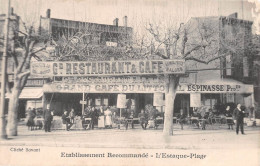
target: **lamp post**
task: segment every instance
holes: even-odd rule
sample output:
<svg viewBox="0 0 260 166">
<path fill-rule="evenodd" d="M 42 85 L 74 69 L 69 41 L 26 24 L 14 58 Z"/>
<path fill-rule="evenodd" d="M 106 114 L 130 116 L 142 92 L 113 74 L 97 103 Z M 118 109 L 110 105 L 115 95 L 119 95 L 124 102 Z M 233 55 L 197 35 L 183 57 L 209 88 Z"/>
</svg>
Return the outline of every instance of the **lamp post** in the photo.
<svg viewBox="0 0 260 166">
<path fill-rule="evenodd" d="M 0 131 L 1 139 L 5 139 L 7 138 L 6 129 L 5 112 L 5 97 L 6 79 L 7 60 L 8 42 L 9 27 L 10 7 L 10 0 L 8 0 L 7 5 L 7 13 L 5 19 L 5 23 L 4 28 L 5 26 L 4 35 L 4 47 L 2 59 L 2 66 L 1 83 L 1 99 L 0 104 L 1 102 L 0 115 L 0 119 L 1 129 Z"/>
</svg>

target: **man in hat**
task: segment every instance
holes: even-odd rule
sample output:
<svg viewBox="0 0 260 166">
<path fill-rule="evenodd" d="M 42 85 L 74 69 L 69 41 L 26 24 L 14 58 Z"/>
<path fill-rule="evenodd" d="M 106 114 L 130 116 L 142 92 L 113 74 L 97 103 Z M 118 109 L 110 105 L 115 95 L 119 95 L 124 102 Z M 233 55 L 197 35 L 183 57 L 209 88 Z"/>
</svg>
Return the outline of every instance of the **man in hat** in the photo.
<svg viewBox="0 0 260 166">
<path fill-rule="evenodd" d="M 141 109 L 141 113 L 138 114 L 138 116 L 140 119 L 140 123 L 143 129 L 146 130 L 146 129 L 148 122 L 148 117 L 147 113 L 145 113 L 144 109 Z"/>
<path fill-rule="evenodd" d="M 73 124 L 72 122 L 71 124 L 70 118 L 67 111 L 65 109 L 63 116 L 62 114 L 62 118 L 63 124 L 66 124 L 66 130 L 69 131 Z"/>
<path fill-rule="evenodd" d="M 50 132 L 51 124 L 52 119 L 53 121 L 53 116 L 50 110 L 50 104 L 47 104 L 46 109 L 47 110 L 44 110 L 43 114 L 44 122 L 44 126 L 45 132 Z"/>
<path fill-rule="evenodd" d="M 244 131 L 243 127 L 244 123 L 244 119 L 245 113 L 241 108 L 241 104 L 237 104 L 237 107 L 234 109 L 233 114 L 234 119 L 235 117 L 236 123 L 236 133 L 239 134 L 239 127 L 240 129 L 242 134 L 245 134 Z"/>
</svg>

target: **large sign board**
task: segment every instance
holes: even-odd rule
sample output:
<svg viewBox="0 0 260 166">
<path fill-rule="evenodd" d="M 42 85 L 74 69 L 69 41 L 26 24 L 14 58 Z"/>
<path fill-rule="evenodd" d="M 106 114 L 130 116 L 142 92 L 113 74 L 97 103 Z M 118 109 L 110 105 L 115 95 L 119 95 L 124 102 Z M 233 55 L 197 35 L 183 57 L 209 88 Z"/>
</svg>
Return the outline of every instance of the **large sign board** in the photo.
<svg viewBox="0 0 260 166">
<path fill-rule="evenodd" d="M 148 83 L 155 84 L 163 84 L 168 81 L 167 80 L 168 77 L 166 77 L 163 75 L 155 75 L 149 76 L 145 75 L 147 76 L 78 76 L 74 77 L 70 76 L 60 77 L 54 77 L 54 82 L 56 83 L 60 83 L 79 84 L 150 84 Z"/>
<path fill-rule="evenodd" d="M 27 87 L 42 87 L 44 85 L 45 81 L 44 79 L 28 79 L 25 85 Z"/>
<path fill-rule="evenodd" d="M 177 93 L 253 93 L 253 85 L 239 84 L 217 84 L 213 85 L 201 84 L 189 84 L 185 85 L 179 85 L 177 91 Z"/>
<path fill-rule="evenodd" d="M 45 76 L 103 76 L 110 75 L 108 76 L 121 75 L 143 75 L 166 74 L 185 74 L 185 60 L 136 60 L 134 61 L 103 61 L 91 62 L 87 61 L 73 62 L 31 62 L 31 75 L 38 76 L 36 75 Z"/>
<path fill-rule="evenodd" d="M 148 77 L 141 76 L 136 78 L 131 76 L 129 77 L 125 76 L 123 79 L 118 79 L 113 77 L 109 79 L 101 77 L 101 78 L 96 77 L 84 79 L 85 81 L 81 82 L 82 80 L 81 78 L 80 80 L 68 79 L 68 82 L 64 81 L 60 82 L 56 82 L 49 84 L 44 84 L 43 91 L 47 93 L 55 93 L 53 92 L 62 93 L 82 93 L 83 91 L 86 93 L 157 93 L 157 92 L 161 93 L 165 93 L 166 87 L 166 82 L 163 81 L 162 77 L 148 79 Z M 223 85 L 219 84 L 214 85 L 182 84 L 177 87 L 177 93 L 182 93 L 186 94 L 195 93 L 224 93 L 228 94 L 241 93 L 253 93 L 253 85 L 236 84 L 232 85 Z M 158 78 L 161 78 L 159 82 Z"/>
<path fill-rule="evenodd" d="M 62 84 L 54 83 L 52 84 L 45 84 L 43 87 L 43 91 L 46 93 L 83 93 L 81 92 L 90 93 L 154 93 L 159 92 L 164 93 L 166 88 L 164 84 L 156 84 L 150 85 L 152 84 L 147 85 L 141 84 Z"/>
</svg>

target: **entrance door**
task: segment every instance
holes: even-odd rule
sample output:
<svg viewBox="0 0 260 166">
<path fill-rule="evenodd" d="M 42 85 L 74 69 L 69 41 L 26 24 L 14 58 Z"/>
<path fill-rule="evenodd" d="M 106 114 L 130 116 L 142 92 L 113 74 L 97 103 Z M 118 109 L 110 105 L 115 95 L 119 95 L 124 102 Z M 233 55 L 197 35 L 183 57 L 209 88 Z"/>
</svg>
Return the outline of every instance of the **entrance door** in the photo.
<svg viewBox="0 0 260 166">
<path fill-rule="evenodd" d="M 187 115 L 189 111 L 189 107 L 190 103 L 189 98 L 189 94 L 177 94 L 175 99 L 174 106 L 174 113 L 175 115 L 173 116 L 177 116 L 180 112 L 180 109 L 183 109 L 184 113 L 185 114 Z"/>
</svg>

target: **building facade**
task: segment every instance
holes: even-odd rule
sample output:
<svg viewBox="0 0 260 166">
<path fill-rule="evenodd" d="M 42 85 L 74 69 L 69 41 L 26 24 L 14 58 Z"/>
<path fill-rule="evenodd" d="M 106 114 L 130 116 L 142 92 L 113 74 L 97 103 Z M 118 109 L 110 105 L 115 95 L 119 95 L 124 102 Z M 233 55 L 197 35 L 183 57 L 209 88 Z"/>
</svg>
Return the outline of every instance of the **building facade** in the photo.
<svg viewBox="0 0 260 166">
<path fill-rule="evenodd" d="M 207 108 L 208 109 L 212 109 L 221 113 L 221 112 L 225 111 L 225 106 L 230 105 L 232 109 L 235 105 L 235 104 L 240 103 L 248 109 L 254 105 L 253 70 L 253 55 L 250 51 L 250 43 L 252 39 L 252 22 L 250 21 L 237 19 L 237 15 L 236 13 L 226 17 L 212 17 L 192 18 L 187 24 L 187 26 L 191 32 L 192 40 L 189 44 L 192 44 L 197 41 L 195 39 L 200 37 L 200 31 L 209 31 L 209 39 L 213 42 L 215 42 L 215 47 L 212 47 L 211 50 L 206 50 L 208 57 L 206 55 L 205 59 L 211 59 L 210 55 L 215 53 L 215 56 L 220 58 L 206 64 L 193 62 L 192 71 L 188 77 L 181 79 L 180 90 L 183 85 L 187 90 L 188 88 L 189 98 L 186 94 L 186 103 L 189 103 L 189 110 L 192 111 L 191 103 L 199 103 L 198 106 Z M 199 97 L 201 101 L 196 101 L 196 98 L 192 97 L 193 96 Z M 177 102 L 174 106 L 178 107 Z M 184 89 L 183 92 L 187 93 Z"/>
<path fill-rule="evenodd" d="M 236 14 L 228 17 L 192 18 L 187 24 L 190 29 L 198 29 L 202 25 L 212 25 L 217 43 L 217 55 L 226 55 L 209 64 L 197 64 L 192 62 L 196 67 L 187 70 L 195 70 L 187 75 L 181 77 L 180 84 L 178 87 L 174 108 L 175 115 L 176 117 L 182 108 L 186 114 L 191 115 L 193 110 L 197 108 L 213 109 L 215 111 L 220 113 L 225 110 L 226 105 L 234 106 L 235 104 L 240 103 L 248 108 L 254 105 L 254 100 L 251 67 L 251 57 L 247 53 L 248 48 L 247 44 L 251 38 L 252 22 L 244 20 L 240 20 L 236 18 Z M 52 81 L 44 85 L 43 90 L 43 104 L 51 103 L 51 106 L 59 116 L 66 110 L 75 109 L 78 115 L 81 115 L 84 108 L 88 106 L 94 106 L 98 108 L 101 106 L 117 106 L 118 98 L 118 94 L 125 94 L 128 102 L 128 107 L 135 110 L 137 114 L 149 104 L 157 107 L 159 111 L 164 112 L 164 102 L 165 98 L 164 93 L 167 86 L 167 79 L 164 75 L 148 74 L 125 74 L 124 76 L 112 71 L 113 64 L 115 64 L 114 69 L 120 68 L 120 58 L 116 57 L 104 57 L 96 60 L 90 59 L 85 59 L 88 63 L 82 64 L 78 61 L 74 59 L 75 63 L 65 61 L 69 59 L 60 60 L 65 62 L 50 63 L 50 65 L 45 67 L 45 71 L 52 71 Z M 81 36 L 77 36 L 80 41 L 85 39 L 93 45 L 97 45 L 120 48 L 120 36 L 129 36 L 127 41 L 131 43 L 132 29 L 128 27 L 119 27 L 117 18 L 114 25 L 105 25 L 86 23 L 57 19 L 53 19 L 49 17 L 50 12 L 47 12 L 47 18 L 41 18 L 41 33 L 46 33 L 52 36 L 54 42 L 58 42 L 62 38 L 68 38 L 73 34 L 84 31 L 90 33 L 92 37 L 87 39 Z M 130 63 L 129 67 L 134 64 L 147 63 L 149 68 L 149 62 L 145 61 L 136 60 L 137 62 L 124 60 L 124 64 Z M 225 51 L 230 47 L 240 51 L 236 54 L 231 51 Z M 199 35 L 196 30 L 190 34 L 192 39 Z M 223 40 L 228 46 L 223 45 Z M 35 71 L 36 71 L 38 67 L 36 64 Z M 156 103 L 160 100 L 161 104 Z M 154 67 L 151 64 L 150 68 Z"/>
<path fill-rule="evenodd" d="M 174 116 L 177 116 L 181 109 L 190 116 L 195 108 L 199 108 L 212 109 L 220 113 L 225 110 L 226 104 L 233 105 L 240 103 L 248 108 L 254 105 L 254 101 L 251 66 L 251 57 L 247 53 L 248 48 L 246 44 L 251 37 L 252 22 L 244 20 L 240 20 L 235 17 L 225 17 L 193 18 L 187 24 L 190 29 L 200 29 L 201 25 L 211 25 L 217 45 L 217 55 L 230 54 L 211 63 L 207 64 L 197 64 L 193 62 L 191 69 L 188 63 L 186 65 L 186 74 L 184 74 L 185 68 L 182 61 L 174 60 L 173 61 L 136 59 L 128 59 L 124 57 L 119 50 L 123 47 L 131 46 L 133 32 L 132 28 L 127 26 L 127 17 L 124 17 L 124 26 L 118 26 L 118 19 L 114 20 L 113 25 L 107 25 L 67 20 L 51 18 L 49 9 L 45 18 L 41 16 L 40 21 L 39 34 L 48 36 L 54 49 L 47 49 L 48 55 L 44 63 L 37 64 L 32 66 L 30 78 L 20 96 L 21 101 L 20 110 L 25 110 L 29 107 L 35 108 L 40 110 L 45 109 L 47 104 L 50 104 L 56 115 L 61 115 L 64 111 L 74 108 L 77 115 L 82 115 L 82 113 L 87 106 L 94 106 L 98 109 L 101 106 L 109 106 L 117 108 L 119 100 L 122 100 L 117 97 L 124 93 L 125 97 L 126 107 L 135 111 L 136 115 L 147 105 L 155 106 L 160 112 L 164 112 L 165 92 L 167 85 L 167 74 L 164 68 L 169 68 L 171 74 L 181 74 L 180 83 L 178 87 L 174 107 Z M 225 52 L 226 47 L 232 47 L 236 50 L 240 47 L 240 53 L 236 54 L 233 52 Z M 197 35 L 199 35 L 198 31 L 193 31 L 190 38 L 195 40 Z M 222 46 L 223 40 L 229 46 Z M 24 111 L 20 111 L 22 117 Z"/>
</svg>

